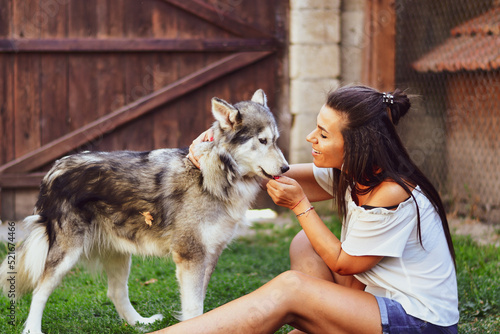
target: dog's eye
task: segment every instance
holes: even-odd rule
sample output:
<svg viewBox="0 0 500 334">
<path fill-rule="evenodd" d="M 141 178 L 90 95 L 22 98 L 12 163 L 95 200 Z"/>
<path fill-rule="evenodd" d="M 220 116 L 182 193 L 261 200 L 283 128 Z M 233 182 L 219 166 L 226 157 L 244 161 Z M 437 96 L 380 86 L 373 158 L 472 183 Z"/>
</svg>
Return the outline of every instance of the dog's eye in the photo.
<svg viewBox="0 0 500 334">
<path fill-rule="evenodd" d="M 267 139 L 263 138 L 265 139 L 259 139 L 260 143 L 266 145 L 267 143 Z"/>
</svg>

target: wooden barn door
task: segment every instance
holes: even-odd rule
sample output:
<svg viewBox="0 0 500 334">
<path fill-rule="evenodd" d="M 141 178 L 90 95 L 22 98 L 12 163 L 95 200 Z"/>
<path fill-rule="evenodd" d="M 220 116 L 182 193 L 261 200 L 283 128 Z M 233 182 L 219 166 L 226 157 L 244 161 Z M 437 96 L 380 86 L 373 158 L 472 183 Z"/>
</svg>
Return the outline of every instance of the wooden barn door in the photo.
<svg viewBox="0 0 500 334">
<path fill-rule="evenodd" d="M 234 102 L 249 99 L 256 89 L 263 87 L 284 134 L 280 145 L 287 151 L 288 138 L 287 109 L 286 30 L 288 18 L 288 1 L 193 0 L 0 0 L 0 209 L 2 219 L 20 219 L 32 211 L 38 187 L 42 177 L 54 160 L 70 153 L 85 150 L 149 150 L 157 148 L 186 146 L 213 122 L 209 100 L 215 96 Z"/>
</svg>

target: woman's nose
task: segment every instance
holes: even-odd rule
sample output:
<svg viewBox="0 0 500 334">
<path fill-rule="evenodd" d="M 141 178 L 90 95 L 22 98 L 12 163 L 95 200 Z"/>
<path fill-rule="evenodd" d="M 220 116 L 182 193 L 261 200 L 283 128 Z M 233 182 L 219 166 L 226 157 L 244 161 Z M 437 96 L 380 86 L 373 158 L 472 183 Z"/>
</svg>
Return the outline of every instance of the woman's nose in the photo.
<svg viewBox="0 0 500 334">
<path fill-rule="evenodd" d="M 311 143 L 316 143 L 317 141 L 314 136 L 314 131 L 313 131 L 307 135 L 306 140 Z"/>
</svg>

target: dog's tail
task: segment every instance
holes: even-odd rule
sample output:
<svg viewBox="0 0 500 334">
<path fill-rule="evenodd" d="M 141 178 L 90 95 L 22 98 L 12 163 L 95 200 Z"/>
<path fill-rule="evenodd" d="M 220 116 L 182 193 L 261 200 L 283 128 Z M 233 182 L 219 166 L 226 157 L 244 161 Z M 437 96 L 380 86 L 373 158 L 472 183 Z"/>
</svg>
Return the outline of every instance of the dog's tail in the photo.
<svg viewBox="0 0 500 334">
<path fill-rule="evenodd" d="M 24 222 L 27 229 L 31 230 L 30 234 L 22 244 L 14 249 L 8 250 L 7 256 L 0 266 L 0 286 L 6 296 L 11 299 L 17 299 L 26 293 L 33 290 L 42 277 L 45 267 L 49 246 L 49 242 L 45 225 L 36 223 L 42 218 L 38 215 L 35 215 L 25 218 Z"/>
</svg>

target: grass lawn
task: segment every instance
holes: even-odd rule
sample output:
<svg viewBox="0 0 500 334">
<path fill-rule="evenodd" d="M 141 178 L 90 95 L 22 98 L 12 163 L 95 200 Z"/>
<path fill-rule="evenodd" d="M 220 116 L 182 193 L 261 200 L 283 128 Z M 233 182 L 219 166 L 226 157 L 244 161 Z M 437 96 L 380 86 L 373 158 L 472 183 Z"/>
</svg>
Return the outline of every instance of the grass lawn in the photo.
<svg viewBox="0 0 500 334">
<path fill-rule="evenodd" d="M 254 226 L 255 235 L 238 239 L 223 252 L 209 285 L 204 310 L 209 310 L 256 289 L 275 276 L 289 268 L 288 249 L 291 239 L 299 230 L 297 223 L 286 226 L 278 226 L 271 223 L 259 223 Z M 92 277 L 83 267 L 75 267 L 51 296 L 44 313 L 42 328 L 45 333 L 142 333 L 120 320 L 112 304 L 106 296 L 106 279 L 102 276 Z M 478 246 L 468 237 L 455 236 L 454 241 L 457 254 L 458 278 L 461 318 L 459 326 L 459 333 L 497 333 L 500 326 L 500 260 L 499 249 L 492 246 Z M 176 323 L 174 316 L 180 305 L 175 278 L 175 267 L 172 261 L 153 258 L 145 259 L 134 257 L 131 276 L 129 280 L 130 296 L 132 303 L 143 316 L 150 316 L 161 312 L 165 319 L 150 326 L 147 330 L 155 330 Z M 27 295 L 17 302 L 15 313 L 15 325 L 10 325 L 9 310 L 10 301 L 4 296 L 0 297 L 0 334 L 20 333 L 28 312 L 31 295 Z M 339 236 L 340 225 L 335 217 L 328 217 L 324 219 L 334 232 Z M 4 259 L 6 252 L 6 244 L 0 244 L 0 258 Z M 277 333 L 286 333 L 291 327 L 284 327 Z"/>
</svg>

